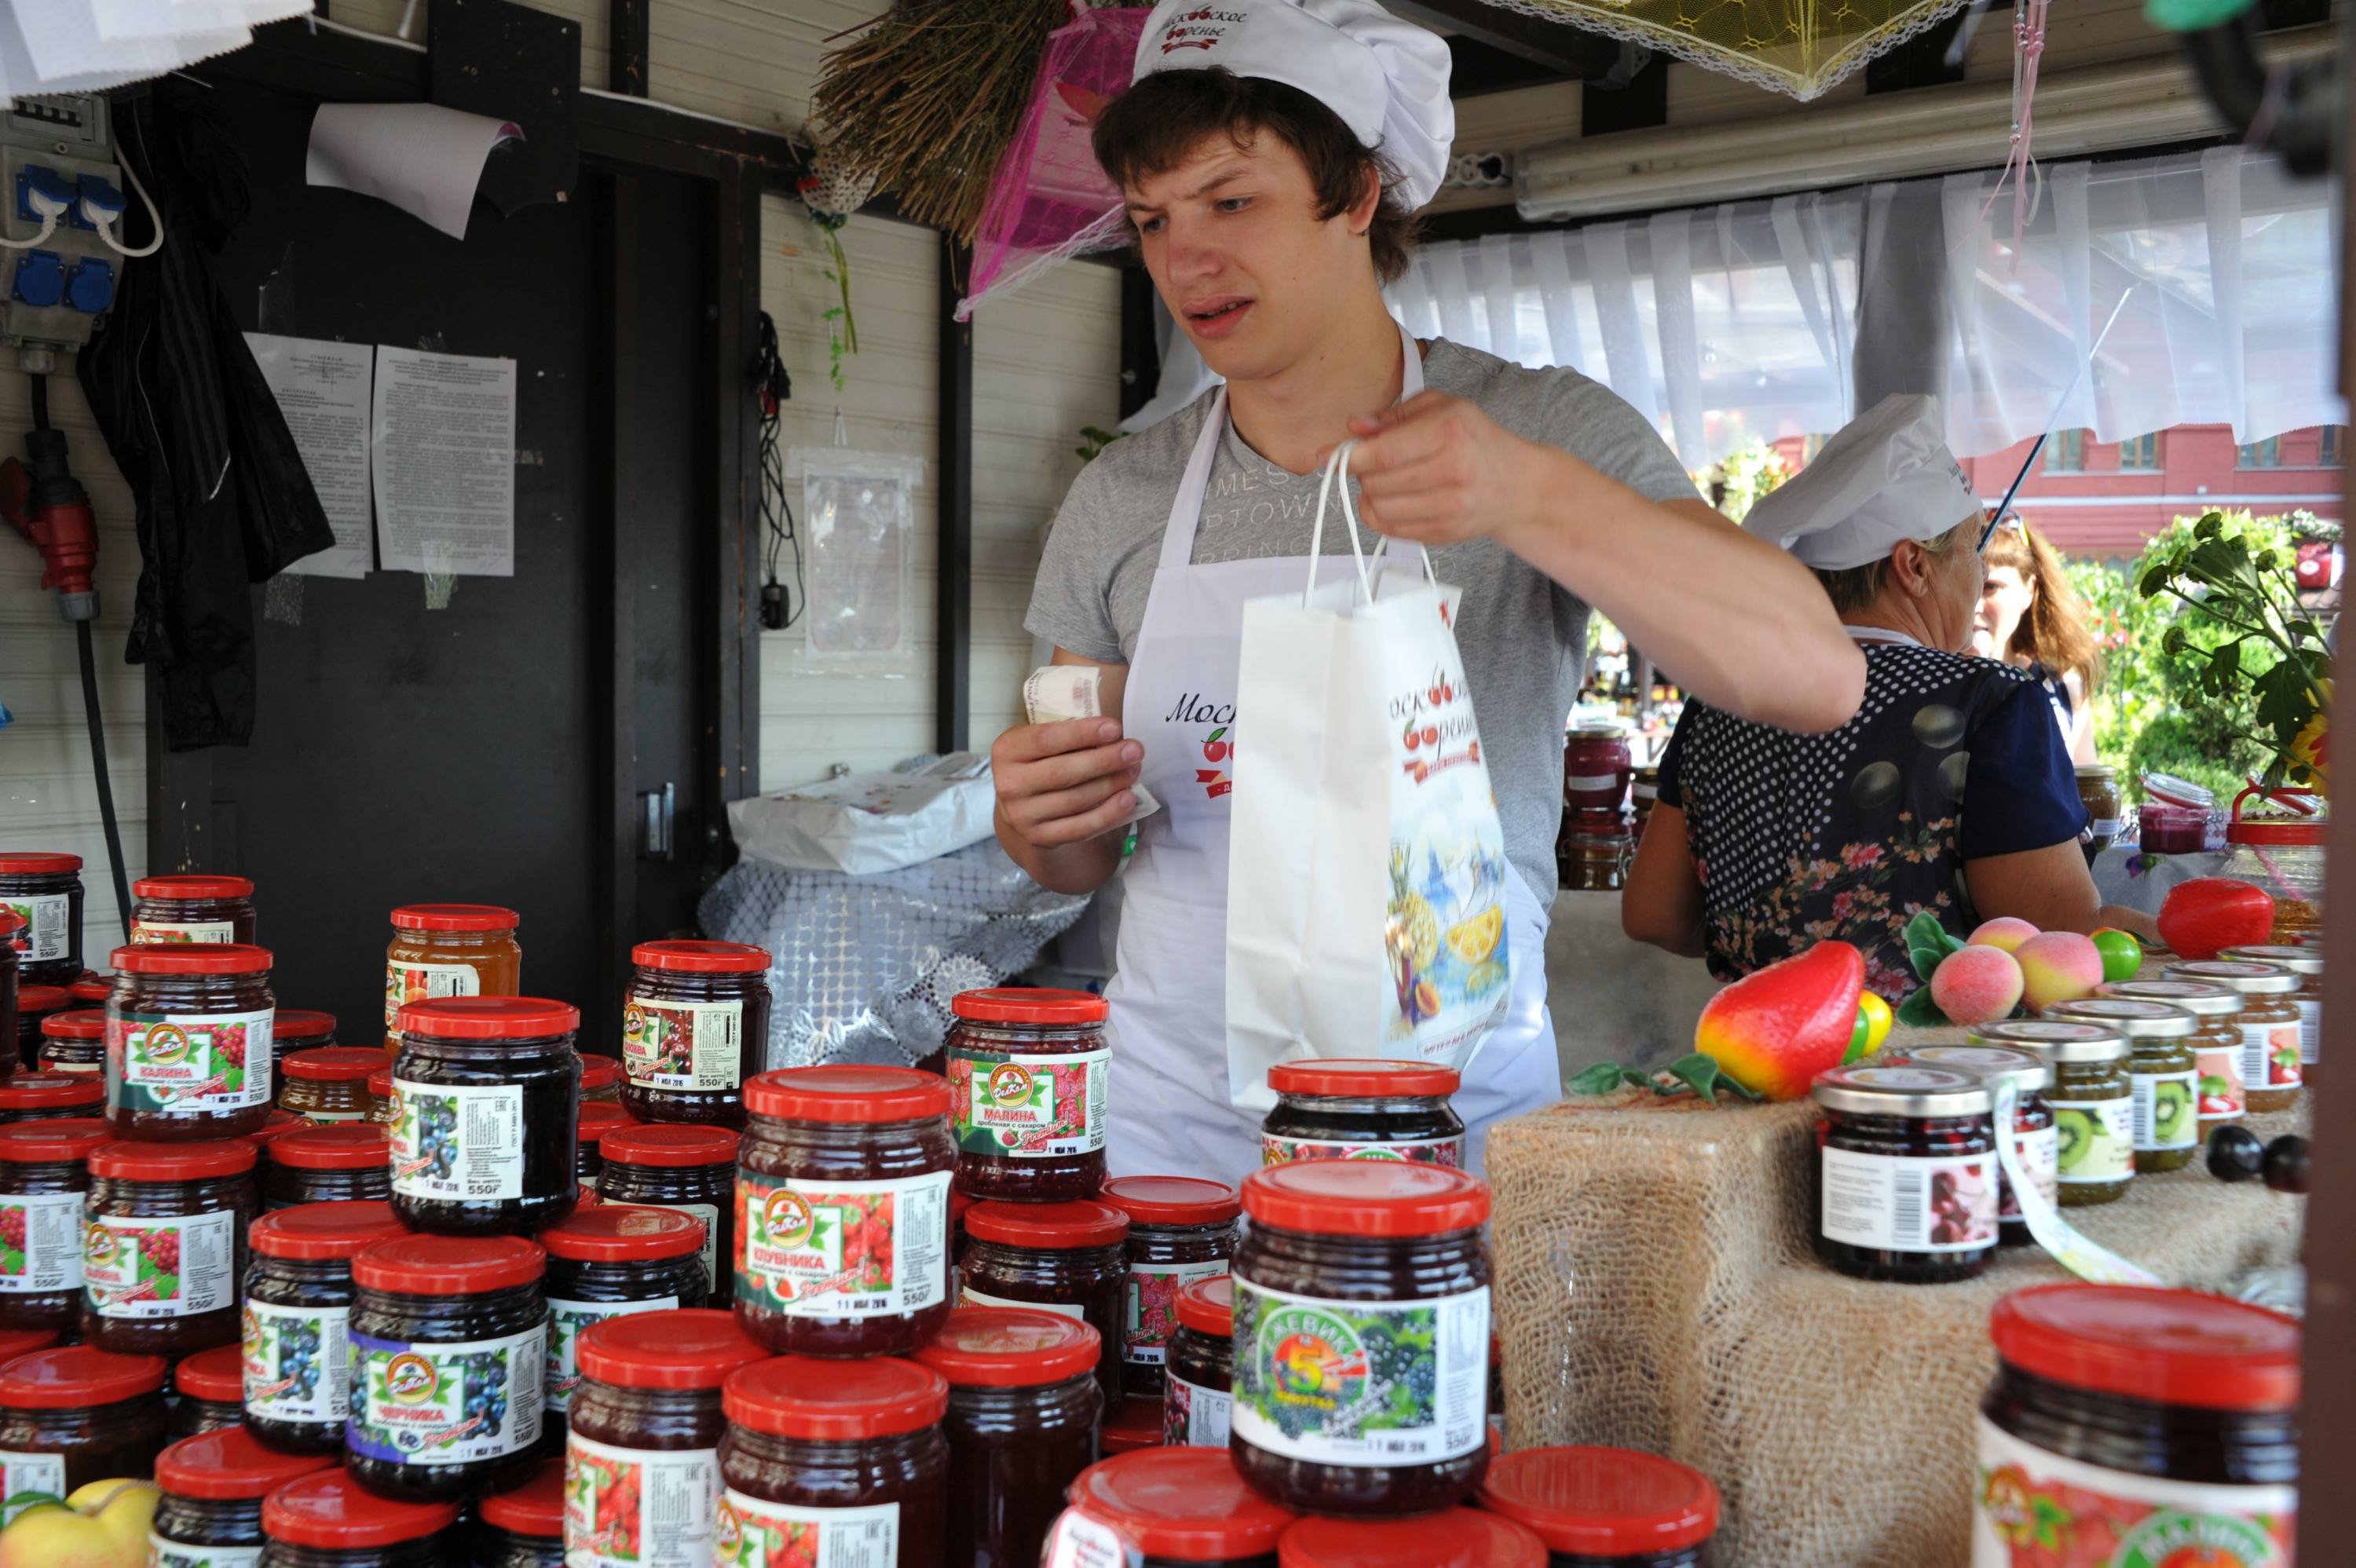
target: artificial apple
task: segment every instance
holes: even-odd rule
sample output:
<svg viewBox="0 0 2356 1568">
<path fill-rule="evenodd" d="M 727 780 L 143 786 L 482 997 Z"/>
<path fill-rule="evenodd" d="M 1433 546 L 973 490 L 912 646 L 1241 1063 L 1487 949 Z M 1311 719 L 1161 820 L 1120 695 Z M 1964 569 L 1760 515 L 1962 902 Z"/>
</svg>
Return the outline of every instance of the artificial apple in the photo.
<svg viewBox="0 0 2356 1568">
<path fill-rule="evenodd" d="M 1843 1061 L 1857 1032 L 1864 972 L 1863 956 L 1847 943 L 1829 940 L 1731 983 L 1710 998 L 1697 1023 L 1694 1049 L 1716 1061 L 1725 1076 L 1771 1100 L 1794 1100 L 1806 1095 L 1816 1074 Z"/>
<path fill-rule="evenodd" d="M 40 1503 L 26 1509 L 4 1531 L 0 1531 L 0 1568 L 142 1568 L 146 1562 L 149 1531 L 160 1494 L 152 1483 L 129 1477 L 91 1482 L 73 1491 L 62 1504 Z"/>
</svg>

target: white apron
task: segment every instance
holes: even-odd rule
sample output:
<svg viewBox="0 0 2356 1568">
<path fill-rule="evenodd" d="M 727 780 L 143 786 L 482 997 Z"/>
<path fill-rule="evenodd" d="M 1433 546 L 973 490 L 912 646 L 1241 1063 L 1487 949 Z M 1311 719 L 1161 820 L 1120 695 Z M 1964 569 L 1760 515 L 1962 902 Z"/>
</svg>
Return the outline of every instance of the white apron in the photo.
<svg viewBox="0 0 2356 1568">
<path fill-rule="evenodd" d="M 1165 808 L 1141 825 L 1137 850 L 1126 866 L 1115 975 L 1108 987 L 1113 1049 L 1107 1153 L 1113 1174 L 1195 1174 L 1234 1182 L 1259 1165 L 1259 1113 L 1232 1106 L 1226 1082 L 1224 1008 L 1229 815 L 1241 619 L 1247 599 L 1299 592 L 1310 568 L 1307 557 L 1263 558 L 1196 566 L 1192 560 L 1203 499 L 1227 422 L 1225 387 L 1220 388 L 1176 494 L 1128 675 L 1122 713 L 1125 736 L 1143 745 L 1142 782 Z M 1469 1064 L 1454 1106 L 1469 1128 L 1468 1159 L 1480 1169 L 1487 1124 L 1558 1099 L 1561 1078 L 1547 1006 L 1543 959 L 1546 914 L 1519 872 L 1508 868 L 1506 906 L 1514 978 L 1507 1011 Z M 1403 328 L 1404 399 L 1421 390 L 1420 351 Z M 1333 581 L 1354 570 L 1347 554 L 1319 563 L 1318 581 Z"/>
</svg>

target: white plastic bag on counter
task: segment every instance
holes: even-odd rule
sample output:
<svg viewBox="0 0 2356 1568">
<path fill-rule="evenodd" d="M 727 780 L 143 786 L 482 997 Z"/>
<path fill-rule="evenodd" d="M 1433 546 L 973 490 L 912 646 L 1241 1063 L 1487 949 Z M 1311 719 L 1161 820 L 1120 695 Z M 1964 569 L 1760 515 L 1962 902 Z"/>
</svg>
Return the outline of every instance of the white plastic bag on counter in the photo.
<svg viewBox="0 0 2356 1568">
<path fill-rule="evenodd" d="M 728 805 L 730 823 L 739 848 L 750 857 L 794 869 L 862 874 L 897 869 L 959 850 L 991 836 L 995 793 L 987 755 L 957 752 L 914 771 L 851 773 Z"/>
</svg>

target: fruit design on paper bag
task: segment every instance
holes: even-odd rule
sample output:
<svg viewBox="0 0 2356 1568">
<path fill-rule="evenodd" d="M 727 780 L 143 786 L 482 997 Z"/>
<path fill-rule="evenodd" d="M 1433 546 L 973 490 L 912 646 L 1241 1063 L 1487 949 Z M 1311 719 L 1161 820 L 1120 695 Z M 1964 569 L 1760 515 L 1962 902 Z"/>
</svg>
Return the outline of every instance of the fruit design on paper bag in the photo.
<svg viewBox="0 0 2356 1568">
<path fill-rule="evenodd" d="M 1386 910 L 1385 944 L 1398 1007 L 1389 1033 L 1402 1039 L 1453 1004 L 1483 1002 L 1502 993 L 1510 980 L 1504 905 L 1505 865 L 1470 838 L 1443 840 L 1436 835 L 1411 847 L 1394 841 L 1389 853 L 1390 898 Z M 1411 872 L 1419 853 L 1426 873 L 1419 882 Z"/>
<path fill-rule="evenodd" d="M 2198 878 L 2182 882 L 2169 891 L 2157 920 L 2161 938 L 2174 953 L 2189 960 L 2213 960 L 2225 947 L 2263 944 L 2270 940 L 2276 902 L 2262 888 L 2229 878 Z"/>
<path fill-rule="evenodd" d="M 1817 1073 L 1842 1063 L 1855 1037 L 1864 978 L 1864 957 L 1846 942 L 1827 941 L 1727 985 L 1712 997 L 1702 1011 L 1695 1034 L 1695 1051 L 1714 1061 L 1723 1077 L 1769 1100 L 1786 1101 L 1804 1097 Z"/>
</svg>

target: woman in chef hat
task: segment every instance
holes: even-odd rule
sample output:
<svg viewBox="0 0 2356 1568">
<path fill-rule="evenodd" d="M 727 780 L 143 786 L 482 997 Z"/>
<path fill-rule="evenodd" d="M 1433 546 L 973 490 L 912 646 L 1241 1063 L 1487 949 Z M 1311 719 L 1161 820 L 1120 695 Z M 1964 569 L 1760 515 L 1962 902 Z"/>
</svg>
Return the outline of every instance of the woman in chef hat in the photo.
<svg viewBox="0 0 2356 1568">
<path fill-rule="evenodd" d="M 1901 933 L 1917 912 L 1930 911 L 1960 937 L 1987 919 L 2014 915 L 2040 928 L 2089 932 L 2104 918 L 2078 840 L 2086 821 L 2065 743 L 2038 685 L 2024 669 L 1968 655 L 1983 584 L 1984 508 L 1942 439 L 1938 404 L 1928 396 L 1891 396 L 1833 437 L 1800 474 L 1754 506 L 1743 526 L 1812 568 L 1869 663 L 1864 702 L 1849 723 L 1826 735 L 1800 736 L 1731 715 L 1707 700 L 1688 703 L 1661 763 L 1659 795 L 1622 901 L 1627 934 L 1687 955 L 1705 955 L 1719 978 L 1735 978 L 1827 939 L 1847 940 L 1866 955 L 1868 986 L 1896 1002 L 1918 986 Z"/>
</svg>

